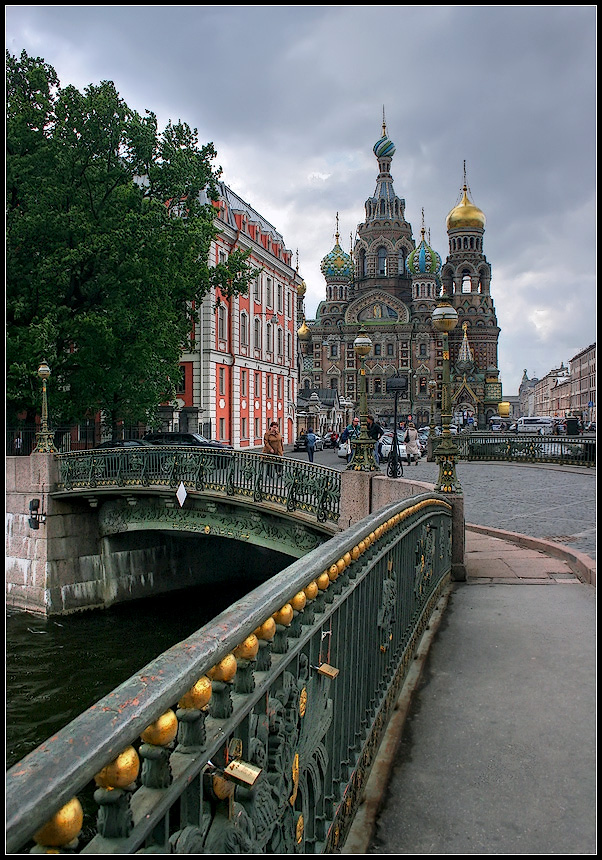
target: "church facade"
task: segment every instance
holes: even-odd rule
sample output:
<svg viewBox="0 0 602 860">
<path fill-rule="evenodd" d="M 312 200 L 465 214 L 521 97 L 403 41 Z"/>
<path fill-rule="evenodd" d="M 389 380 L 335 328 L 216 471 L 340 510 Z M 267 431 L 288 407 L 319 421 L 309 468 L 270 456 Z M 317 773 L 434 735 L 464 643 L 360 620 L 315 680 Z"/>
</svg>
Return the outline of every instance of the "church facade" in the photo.
<svg viewBox="0 0 602 860">
<path fill-rule="evenodd" d="M 372 350 L 366 361 L 368 409 L 384 425 L 393 425 L 396 389 L 398 421 L 411 416 L 418 427 L 429 423 L 432 414 L 436 423 L 440 422 L 443 351 L 441 336 L 432 326 L 431 316 L 443 292 L 458 313 L 458 325 L 449 335 L 454 423 L 485 428 L 489 417 L 497 413 L 502 394 L 498 366 L 498 340 L 500 332 L 490 291 L 491 269 L 484 252 L 485 215 L 472 203 L 465 180 L 461 200 L 447 215 L 448 255 L 444 262 L 425 239 L 424 215 L 419 243 L 415 243 L 411 224 L 405 219 L 405 200 L 395 194 L 390 166 L 396 149 L 383 124 L 382 135 L 373 148 L 378 168 L 375 192 L 365 203 L 365 220 L 359 224 L 351 255 L 339 246 L 338 217 L 334 248 L 322 259 L 321 268 L 326 284 L 326 298 L 318 305 L 315 320 L 304 319 L 303 288 L 298 290 L 298 313 L 302 323 L 297 332 L 301 354 L 300 390 L 337 389 L 340 400 L 357 405 L 358 363 L 352 343 L 362 328 L 372 338 Z"/>
</svg>

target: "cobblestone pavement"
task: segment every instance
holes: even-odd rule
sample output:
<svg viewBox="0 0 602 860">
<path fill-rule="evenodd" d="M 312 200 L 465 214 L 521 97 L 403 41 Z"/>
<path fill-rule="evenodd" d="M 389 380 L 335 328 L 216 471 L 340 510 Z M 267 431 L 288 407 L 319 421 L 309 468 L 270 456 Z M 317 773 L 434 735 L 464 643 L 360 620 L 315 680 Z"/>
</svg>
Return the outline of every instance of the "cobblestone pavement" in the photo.
<svg viewBox="0 0 602 860">
<path fill-rule="evenodd" d="M 459 461 L 457 473 L 464 492 L 465 518 L 467 522 L 519 533 L 560 543 L 596 558 L 596 470 L 583 467 L 470 462 Z M 404 477 L 434 483 L 438 476 L 438 465 L 423 458 L 417 465 L 404 465 Z M 315 454 L 315 464 L 343 469 L 346 464 L 331 449 Z M 308 459 L 305 453 L 286 454 L 297 458 Z"/>
</svg>

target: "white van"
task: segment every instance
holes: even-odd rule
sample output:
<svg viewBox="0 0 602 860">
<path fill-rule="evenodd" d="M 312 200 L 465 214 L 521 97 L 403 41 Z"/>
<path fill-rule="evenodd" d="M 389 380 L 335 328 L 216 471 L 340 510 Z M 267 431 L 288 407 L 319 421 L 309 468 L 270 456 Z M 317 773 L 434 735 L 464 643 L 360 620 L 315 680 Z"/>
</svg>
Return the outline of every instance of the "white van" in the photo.
<svg viewBox="0 0 602 860">
<path fill-rule="evenodd" d="M 527 433 L 543 435 L 552 434 L 553 430 L 553 418 L 546 416 L 532 416 L 530 417 L 522 417 L 518 419 L 516 429 L 517 433 Z"/>
</svg>

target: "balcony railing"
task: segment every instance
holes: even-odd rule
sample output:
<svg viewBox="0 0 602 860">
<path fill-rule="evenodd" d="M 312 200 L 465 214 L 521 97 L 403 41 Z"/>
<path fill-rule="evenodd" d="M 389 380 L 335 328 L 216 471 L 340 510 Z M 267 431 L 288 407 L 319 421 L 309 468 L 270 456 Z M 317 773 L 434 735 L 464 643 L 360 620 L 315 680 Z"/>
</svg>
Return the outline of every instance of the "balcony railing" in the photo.
<svg viewBox="0 0 602 860">
<path fill-rule="evenodd" d="M 451 506 L 438 494 L 427 494 L 394 504 L 330 539 L 239 601 L 187 639 L 172 647 L 18 763 L 6 775 L 7 853 L 27 852 L 35 835 L 37 853 L 55 852 L 66 844 L 69 853 L 245 853 L 252 854 L 336 853 L 343 843 L 359 803 L 380 740 L 426 626 L 449 581 L 451 562 Z"/>
</svg>

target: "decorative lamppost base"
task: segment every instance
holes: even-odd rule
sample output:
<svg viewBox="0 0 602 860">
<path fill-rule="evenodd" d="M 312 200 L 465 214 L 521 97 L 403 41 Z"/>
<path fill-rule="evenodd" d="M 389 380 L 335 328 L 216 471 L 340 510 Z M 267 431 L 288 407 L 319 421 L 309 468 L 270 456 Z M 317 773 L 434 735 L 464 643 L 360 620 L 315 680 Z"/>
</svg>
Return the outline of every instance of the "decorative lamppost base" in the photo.
<svg viewBox="0 0 602 860">
<path fill-rule="evenodd" d="M 381 470 L 374 458 L 374 447 L 375 443 L 373 439 L 362 439 L 361 437 L 351 442 L 353 454 L 351 460 L 347 466 L 348 470 L 375 472 L 380 472 Z"/>
<path fill-rule="evenodd" d="M 458 449 L 450 437 L 444 436 L 436 447 L 435 455 L 435 459 L 439 466 L 439 473 L 437 482 L 435 488 L 438 492 L 460 495 L 462 494 L 462 489 L 456 473 L 456 465 L 458 453 Z"/>
<path fill-rule="evenodd" d="M 40 432 L 36 434 L 36 445 L 32 452 L 33 453 L 58 453 L 58 450 L 54 444 L 53 439 L 53 433 L 49 432 Z"/>
</svg>

